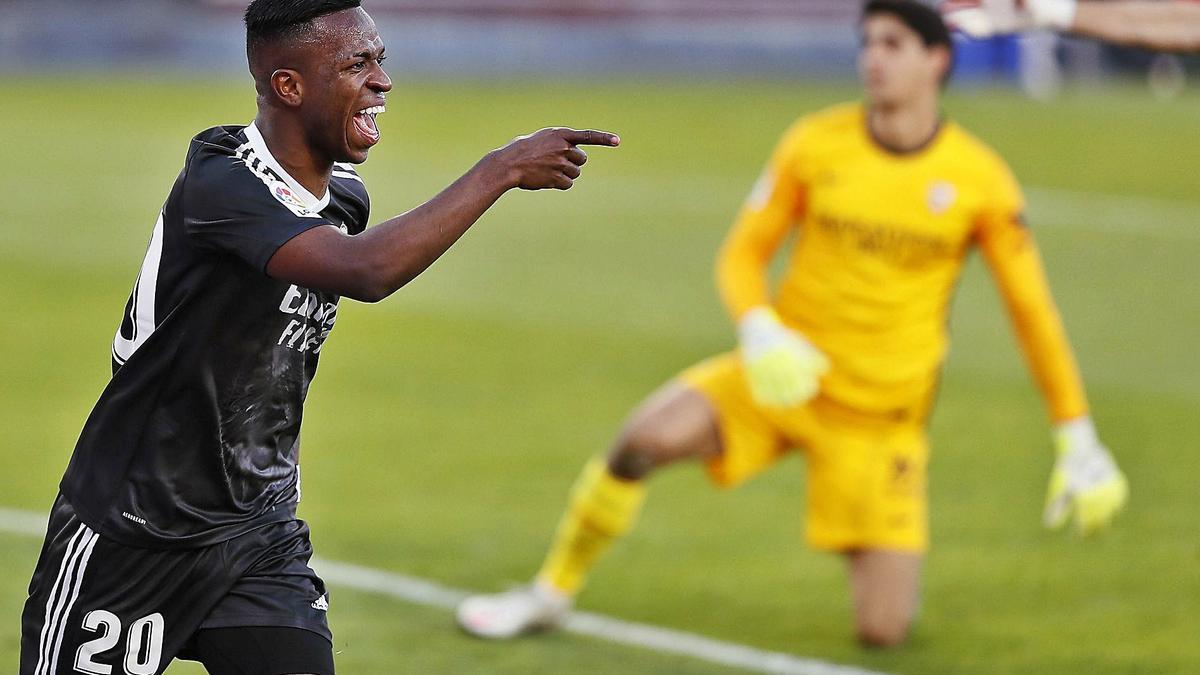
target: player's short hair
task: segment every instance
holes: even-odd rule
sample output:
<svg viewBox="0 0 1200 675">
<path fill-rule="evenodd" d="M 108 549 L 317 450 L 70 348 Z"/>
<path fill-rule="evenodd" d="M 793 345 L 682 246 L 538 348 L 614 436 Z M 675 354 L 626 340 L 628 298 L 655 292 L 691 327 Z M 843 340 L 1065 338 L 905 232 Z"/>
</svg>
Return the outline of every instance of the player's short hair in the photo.
<svg viewBox="0 0 1200 675">
<path fill-rule="evenodd" d="M 300 37 L 308 30 L 315 19 L 335 12 L 359 7 L 362 0 L 253 0 L 246 9 L 244 16 L 246 30 L 247 52 L 248 59 L 253 63 L 256 49 L 282 39 L 291 39 Z"/>
<path fill-rule="evenodd" d="M 897 18 L 919 36 L 926 48 L 944 47 L 950 55 L 950 63 L 943 81 L 947 80 L 954 64 L 955 48 L 951 34 L 941 14 L 931 6 L 917 0 L 869 0 L 863 5 L 862 20 L 878 14 L 888 14 Z"/>
</svg>

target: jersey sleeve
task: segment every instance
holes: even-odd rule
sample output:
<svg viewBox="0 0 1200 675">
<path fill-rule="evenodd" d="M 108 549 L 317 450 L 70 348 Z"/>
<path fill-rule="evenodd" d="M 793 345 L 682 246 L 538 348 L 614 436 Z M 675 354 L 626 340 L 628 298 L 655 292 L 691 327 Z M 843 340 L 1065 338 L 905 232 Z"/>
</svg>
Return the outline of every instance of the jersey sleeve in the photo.
<svg viewBox="0 0 1200 675">
<path fill-rule="evenodd" d="M 995 171 L 984 182 L 991 188 L 977 220 L 977 241 L 992 273 L 1012 322 L 1019 343 L 1054 421 L 1064 421 L 1086 414 L 1088 406 L 1077 364 L 1049 287 L 1038 248 L 1024 220 L 1024 200 L 1019 187 L 1009 168 L 997 159 Z"/>
<path fill-rule="evenodd" d="M 191 160 L 183 186 L 182 203 L 183 223 L 189 241 L 199 249 L 231 255 L 264 272 L 268 261 L 278 249 L 295 236 L 314 227 L 331 223 L 318 213 L 306 209 L 283 183 L 267 175 L 254 172 L 245 162 L 234 156 L 201 151 Z"/>
<path fill-rule="evenodd" d="M 739 213 L 718 254 L 715 271 L 717 287 L 727 310 L 735 320 L 751 308 L 770 303 L 767 269 L 773 256 L 793 225 L 804 211 L 807 187 L 803 176 L 804 166 L 801 157 L 803 146 L 803 122 L 797 122 L 783 137 Z"/>
</svg>

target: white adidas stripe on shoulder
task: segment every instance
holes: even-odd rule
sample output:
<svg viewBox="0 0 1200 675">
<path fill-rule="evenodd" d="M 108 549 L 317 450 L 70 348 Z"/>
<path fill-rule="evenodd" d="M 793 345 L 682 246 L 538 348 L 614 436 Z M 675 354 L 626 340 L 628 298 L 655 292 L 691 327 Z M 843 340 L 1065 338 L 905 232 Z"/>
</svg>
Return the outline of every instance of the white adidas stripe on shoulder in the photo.
<svg viewBox="0 0 1200 675">
<path fill-rule="evenodd" d="M 353 180 L 358 182 L 363 183 L 363 181 L 361 177 L 354 173 L 335 170 L 332 172 L 332 176 L 337 177 Z"/>
<path fill-rule="evenodd" d="M 333 166 L 332 176 L 354 180 L 361 183 L 363 182 L 362 178 L 360 177 L 352 164 L 343 162 L 335 162 Z"/>
<path fill-rule="evenodd" d="M 311 210 L 302 204 L 289 201 L 277 195 L 276 190 L 279 186 L 285 188 L 294 195 L 294 191 L 287 186 L 285 181 L 272 170 L 267 161 L 260 157 L 252 143 L 246 142 L 236 148 L 233 156 L 242 163 L 255 177 L 259 179 L 275 199 L 297 216 L 309 218 L 322 218 L 318 211 Z"/>
</svg>

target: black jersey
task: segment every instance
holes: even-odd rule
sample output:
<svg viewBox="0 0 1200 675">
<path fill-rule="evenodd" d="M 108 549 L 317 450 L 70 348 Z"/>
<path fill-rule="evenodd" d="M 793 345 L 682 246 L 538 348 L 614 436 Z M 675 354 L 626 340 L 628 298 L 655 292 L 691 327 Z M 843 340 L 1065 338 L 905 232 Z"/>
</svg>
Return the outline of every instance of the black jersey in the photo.
<svg viewBox="0 0 1200 675">
<path fill-rule="evenodd" d="M 264 270 L 274 252 L 293 237 L 315 226 L 334 225 L 353 235 L 364 230 L 370 206 L 364 185 L 349 165 L 336 164 L 326 195 L 318 200 L 284 171 L 269 151 L 256 126 L 215 127 L 193 138 L 183 167 L 164 206 L 112 346 L 113 376 L 86 422 L 60 487 L 81 520 L 102 534 L 129 545 L 157 547 L 200 546 L 222 541 L 264 524 L 293 518 L 299 495 L 298 450 L 303 405 L 324 342 L 336 320 L 338 297 L 273 279 Z"/>
</svg>

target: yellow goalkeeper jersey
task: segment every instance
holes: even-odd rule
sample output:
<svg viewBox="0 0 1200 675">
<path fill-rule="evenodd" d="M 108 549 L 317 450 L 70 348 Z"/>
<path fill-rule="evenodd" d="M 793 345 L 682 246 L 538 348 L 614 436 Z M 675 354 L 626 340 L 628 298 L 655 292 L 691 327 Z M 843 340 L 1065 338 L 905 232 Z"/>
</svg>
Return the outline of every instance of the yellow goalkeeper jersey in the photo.
<svg viewBox="0 0 1200 675">
<path fill-rule="evenodd" d="M 871 136 L 862 104 L 845 104 L 801 118 L 784 135 L 718 255 L 717 279 L 722 298 L 735 319 L 754 306 L 772 304 L 787 324 L 800 331 L 831 358 L 833 366 L 822 382 L 822 395 L 857 410 L 900 418 L 926 415 L 948 346 L 947 317 L 953 291 L 968 253 L 976 244 L 983 252 L 1014 323 L 1019 340 L 1055 421 L 1085 414 L 1087 406 L 1077 368 L 1051 296 L 1035 244 L 1023 221 L 1023 196 L 1009 168 L 994 151 L 952 122 L 945 122 L 926 146 L 907 154 L 888 151 Z M 785 275 L 773 294 L 765 271 L 773 255 L 791 231 L 797 234 Z"/>
</svg>

